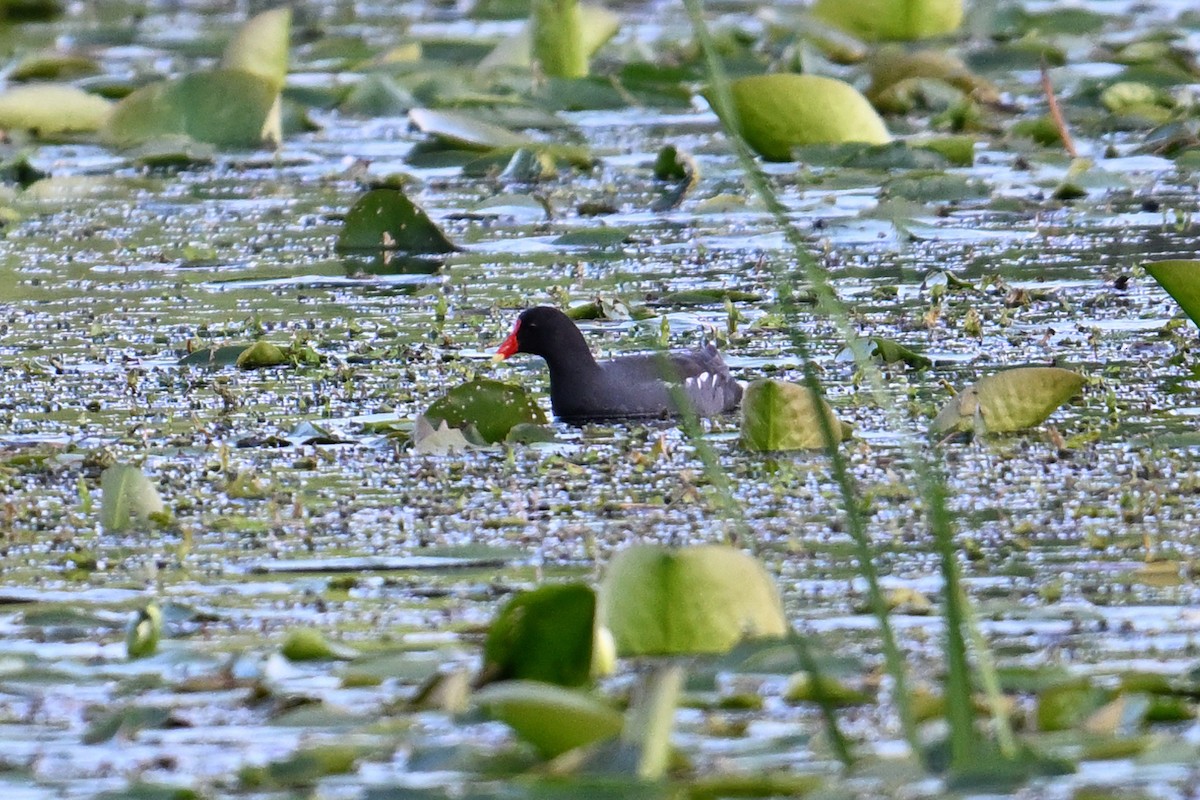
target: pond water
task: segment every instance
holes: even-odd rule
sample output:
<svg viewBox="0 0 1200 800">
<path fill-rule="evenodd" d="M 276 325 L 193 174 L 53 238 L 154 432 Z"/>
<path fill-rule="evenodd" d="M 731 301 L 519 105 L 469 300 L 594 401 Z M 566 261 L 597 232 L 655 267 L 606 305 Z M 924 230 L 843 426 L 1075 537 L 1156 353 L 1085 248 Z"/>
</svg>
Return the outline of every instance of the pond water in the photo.
<svg viewBox="0 0 1200 800">
<path fill-rule="evenodd" d="M 544 364 L 524 356 L 494 367 L 489 358 L 523 306 L 612 298 L 651 309 L 651 319 L 582 322 L 592 348 L 610 355 L 654 348 L 665 318 L 672 347 L 716 335 L 737 378 L 801 378 L 791 339 L 772 309 L 779 272 L 804 280 L 773 218 L 751 200 L 714 115 L 698 100 L 559 113 L 570 140 L 588 144 L 600 165 L 529 184 L 411 161 L 422 136 L 401 112 L 371 117 L 308 104 L 313 131 L 289 133 L 279 152 L 235 153 L 187 170 L 148 170 L 92 141 L 16 143 L 48 178 L 12 195 L 19 215 L 0 242 L 0 786 L 16 797 L 85 797 L 147 783 L 256 796 L 500 796 L 486 780 L 514 742 L 502 725 L 404 706 L 432 673 L 478 667 L 480 634 L 508 595 L 543 580 L 596 577 L 615 551 L 639 541 L 685 544 L 724 541 L 732 532 L 688 440 L 672 424 L 553 425 L 556 442 L 421 456 L 377 423 L 407 425 L 446 389 L 477 375 L 529 386 L 549 411 Z M 871 400 L 832 323 L 805 307 L 800 315 L 830 400 L 856 433 L 845 445 L 887 589 L 907 593 L 893 620 L 919 685 L 935 686 L 943 666 L 937 600 L 940 576 L 905 440 L 924 431 L 949 392 L 1007 365 L 1057 363 L 1088 375 L 1086 391 L 1035 432 L 946 445 L 942 450 L 967 588 L 998 664 L 1113 687 L 1126 672 L 1168 676 L 1193 698 L 1200 612 L 1195 416 L 1200 412 L 1193 325 L 1170 326 L 1179 308 L 1138 266 L 1144 261 L 1196 257 L 1196 174 L 1143 148 L 1146 130 L 1081 126 L 1077 139 L 1103 172 L 1073 203 L 1051 198 L 1071 160 L 1004 131 L 978 133 L 974 166 L 935 171 L 883 170 L 768 164 L 772 182 L 863 334 L 897 339 L 935 360 L 930 370 L 884 369 L 904 429 Z M 828 459 L 817 453 L 766 457 L 739 449 L 736 417 L 713 420 L 705 431 L 752 533 L 744 542 L 778 580 L 790 621 L 843 660 L 838 675 L 883 694 L 841 715 L 847 734 L 877 758 L 852 779 L 837 778 L 815 707 L 783 700 L 787 675 L 726 674 L 692 694 L 677 720 L 676 744 L 699 774 L 777 769 L 830 777 L 830 794 L 936 796 L 944 787 L 888 755 L 904 750 Z M 113 81 L 191 69 L 219 50 L 246 13 L 242 3 L 78 3 L 53 20 L 8 26 L 0 36 L 17 57 L 59 44 L 86 52 Z M 515 22 L 474 22 L 456 7 L 433 4 L 298 3 L 289 92 L 355 83 L 367 73 L 339 51 L 373 57 L 403 42 L 422 41 L 428 59 L 515 30 Z M 1190 698 L 1177 719 L 1139 726 L 1118 759 L 1093 760 L 1081 741 L 1036 732 L 1034 691 L 1015 694 L 1014 716 L 1036 741 L 1081 763 L 1072 775 L 1034 780 L 1020 796 L 1190 796 L 1198 738 Z M 411 194 L 464 250 L 433 271 L 365 270 L 334 252 L 342 219 L 369 179 L 411 175 Z M 99 471 L 112 460 L 141 464 L 175 517 L 166 529 L 112 534 L 100 526 Z M 1104 42 L 1125 43 L 1164 29 L 1194 61 L 1200 28 L 1189 3 L 1093 3 Z M 690 39 L 685 13 L 673 3 L 628 4 L 623 29 L 597 65 L 601 72 L 659 45 L 669 57 Z M 242 372 L 177 366 L 189 349 L 252 341 L 309 344 L 319 364 Z M 239 778 L 239 771 L 329 743 L 358 748 L 347 775 L 287 773 L 273 785 Z M 664 142 L 693 154 L 701 178 L 676 209 L 651 211 L 662 189 L 649 168 Z M 288 662 L 279 652 L 288 630 L 310 625 L 369 656 L 348 664 Z M 1037 70 L 1015 64 L 987 72 L 1009 107 L 1002 125 L 1044 110 Z M 1066 90 L 1109 66 L 1088 35 L 1053 32 L 1069 65 L 1050 72 Z M 128 661 L 124 627 L 149 597 L 163 604 L 165 634 L 156 656 Z M 774 13 L 786 22 L 794 9 L 723 4 L 711 14 L 755 42 Z M 601 249 L 555 245 L 558 235 L 605 225 L 627 230 L 625 243 Z M 738 289 L 761 298 L 734 304 L 660 304 L 672 291 Z M 925 112 L 887 120 L 899 135 L 929 128 Z M 740 711 L 720 699 L 749 693 L 760 702 Z M 625 664 L 608 689 L 619 695 L 632 673 Z M 936 297 L 942 270 L 963 280 Z M 479 202 L 512 195 L 512 203 L 474 212 Z M 960 49 L 985 55 L 992 43 L 978 38 Z"/>
</svg>

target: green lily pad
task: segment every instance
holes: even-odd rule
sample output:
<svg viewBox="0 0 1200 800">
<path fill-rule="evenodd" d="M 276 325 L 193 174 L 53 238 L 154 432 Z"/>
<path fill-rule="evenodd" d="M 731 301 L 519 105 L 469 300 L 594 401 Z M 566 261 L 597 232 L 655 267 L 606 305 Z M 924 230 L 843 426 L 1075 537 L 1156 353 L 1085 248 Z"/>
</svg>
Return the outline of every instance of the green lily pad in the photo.
<svg viewBox="0 0 1200 800">
<path fill-rule="evenodd" d="M 81 738 L 84 744 L 97 744 L 110 741 L 119 734 L 132 740 L 140 730 L 165 728 L 171 723 L 171 714 L 169 709 L 151 706 L 145 707 L 129 706 L 116 709 L 100 716 L 90 723 Z"/>
<path fill-rule="evenodd" d="M 484 677 L 490 681 L 521 679 L 566 686 L 580 686 L 588 681 L 591 673 L 596 599 L 594 591 L 583 583 L 548 585 L 517 594 L 501 610 L 490 626 L 484 645 Z"/>
<path fill-rule="evenodd" d="M 246 348 L 238 355 L 235 364 L 238 369 L 249 370 L 278 366 L 288 362 L 288 356 L 284 349 L 264 340 L 260 340 Z"/>
<path fill-rule="evenodd" d="M 130 465 L 116 464 L 104 470 L 101 475 L 102 506 L 101 511 L 101 520 L 103 528 L 110 533 L 128 530 L 137 523 L 145 523 L 164 513 L 164 504 L 156 488 L 140 469 Z"/>
<path fill-rule="evenodd" d="M 823 400 L 815 401 L 807 386 L 771 379 L 753 381 L 746 389 L 742 401 L 741 443 L 746 449 L 762 451 L 776 451 L 800 449 L 814 449 L 826 447 L 817 414 L 824 413 L 833 432 L 834 444 L 840 443 L 847 434 L 829 406 Z"/>
<path fill-rule="evenodd" d="M 592 228 L 569 231 L 554 239 L 551 243 L 559 246 L 601 249 L 620 246 L 629 241 L 629 231 L 620 228 L 608 227 L 596 227 Z"/>
<path fill-rule="evenodd" d="M 761 295 L 755 293 L 732 289 L 694 289 L 671 292 L 666 294 L 654 301 L 654 305 L 679 307 L 684 306 L 719 305 L 727 301 L 735 303 L 744 302 L 757 302 L 762 299 Z"/>
<path fill-rule="evenodd" d="M 564 161 L 580 168 L 588 168 L 595 162 L 586 147 L 550 142 L 542 142 L 499 125 L 462 112 L 419 108 L 409 111 L 409 118 L 421 131 L 434 138 L 438 145 L 451 151 L 447 155 L 459 160 L 452 151 L 483 152 L 494 158 L 524 150 Z M 555 122 L 554 117 L 545 122 Z M 510 163 L 508 170 L 514 169 Z M 411 164 L 414 156 L 410 155 Z"/>
<path fill-rule="evenodd" d="M 582 57 L 586 73 L 587 62 L 620 28 L 620 16 L 604 7 L 580 3 L 575 12 L 579 22 L 578 54 Z M 531 67 L 534 50 L 534 29 L 536 24 L 532 18 L 516 33 L 500 42 L 478 63 L 477 72 L 488 73 L 501 67 L 527 68 Z M 542 60 L 540 53 L 537 59 Z"/>
<path fill-rule="evenodd" d="M 256 15 L 245 23 L 225 48 L 220 65 L 223 69 L 241 72 L 257 76 L 268 82 L 277 94 L 283 88 L 288 68 L 289 42 L 292 14 L 290 7 L 283 6 Z"/>
<path fill-rule="evenodd" d="M 894 40 L 912 40 L 946 35 L 958 30 L 963 18 L 963 0 L 856 0 L 849 2 L 842 0 L 817 0 L 813 7 L 813 14 L 820 19 L 869 41 Z"/>
<path fill-rule="evenodd" d="M 238 774 L 240 783 L 246 788 L 299 788 L 313 785 L 326 776 L 353 773 L 357 761 L 367 754 L 362 746 L 337 743 L 304 748 L 291 754 L 285 758 L 265 765 L 246 765 Z"/>
<path fill-rule="evenodd" d="M 546 424 L 546 418 L 541 409 L 522 387 L 489 379 L 478 379 L 455 386 L 430 406 L 423 415 L 433 424 L 437 421 L 444 421 L 452 428 L 474 427 L 486 442 L 495 443 L 503 440 L 512 428 L 521 423 Z"/>
<path fill-rule="evenodd" d="M 529 681 L 507 681 L 485 687 L 475 695 L 476 702 L 495 718 L 508 724 L 518 736 L 531 744 L 546 758 L 552 758 L 579 747 L 616 737 L 623 728 L 623 717 L 619 711 L 587 694 L 553 685 Z"/>
<path fill-rule="evenodd" d="M 783 636 L 788 628 L 776 584 L 757 560 L 734 548 L 716 545 L 674 549 L 653 545 L 639 545 L 621 551 L 608 566 L 600 591 L 601 619 L 611 632 L 619 655 L 724 653 L 744 639 Z"/>
<path fill-rule="evenodd" d="M 1148 263 L 1144 265 L 1147 272 L 1180 306 L 1187 315 L 1195 324 L 1200 325 L 1200 260 L 1172 260 Z"/>
<path fill-rule="evenodd" d="M 282 655 L 290 661 L 349 660 L 356 658 L 358 654 L 354 649 L 330 641 L 318 630 L 311 628 L 297 628 L 290 631 L 281 649 Z"/>
<path fill-rule="evenodd" d="M 742 135 L 753 149 L 770 161 L 792 161 L 792 149 L 799 146 L 853 142 L 881 144 L 890 142 L 891 138 L 882 120 L 863 95 L 848 83 L 824 76 L 789 74 L 773 74 L 742 78 L 730 84 Z"/>
<path fill-rule="evenodd" d="M 382 188 L 369 191 L 357 200 L 347 214 L 337 244 L 339 251 L 368 250 L 383 250 L 425 254 L 444 254 L 460 250 L 429 217 L 427 213 L 398 189 Z"/>
<path fill-rule="evenodd" d="M 116 146 L 126 147 L 172 135 L 181 135 L 221 147 L 258 147 L 269 139 L 270 117 L 279 93 L 271 81 L 258 75 L 238 70 L 218 69 L 188 74 L 177 79 L 142 87 L 122 100 L 112 112 L 103 131 L 105 139 Z"/>
<path fill-rule="evenodd" d="M 1086 381 L 1082 375 L 1065 369 L 1049 367 L 1023 367 L 1008 370 L 985 377 L 961 392 L 943 407 L 931 425 L 932 432 L 940 434 L 954 431 L 975 432 L 1011 432 L 1035 426 L 1047 419 L 1058 407 L 1078 393 Z"/>
<path fill-rule="evenodd" d="M 903 363 L 915 369 L 922 369 L 930 367 L 933 363 L 931 359 L 893 340 L 881 337 L 871 337 L 870 341 L 873 357 L 884 363 Z"/>
<path fill-rule="evenodd" d="M 93 58 L 76 54 L 56 52 L 44 52 L 30 55 L 22 59 L 8 74 L 9 80 L 14 82 L 37 81 L 64 81 L 98 74 L 102 71 L 99 63 Z"/>
<path fill-rule="evenodd" d="M 535 140 L 493 123 L 487 122 L 461 112 L 417 108 L 409 111 L 409 118 L 419 130 L 454 147 L 473 150 L 516 149 L 537 145 Z"/>
<path fill-rule="evenodd" d="M 234 366 L 243 353 L 253 345 L 247 344 L 235 344 L 212 348 L 203 348 L 192 352 L 182 357 L 177 361 L 177 365 L 214 368 L 230 366 Z"/>
<path fill-rule="evenodd" d="M 0 128 L 8 130 L 30 130 L 41 137 L 100 130 L 114 108 L 110 101 L 72 86 L 59 84 L 35 84 L 13 88 L 0 94 Z"/>
<path fill-rule="evenodd" d="M 544 74 L 553 78 L 581 78 L 588 74 L 588 55 L 584 50 L 582 17 L 578 0 L 531 0 L 531 13 L 532 55 Z"/>
</svg>

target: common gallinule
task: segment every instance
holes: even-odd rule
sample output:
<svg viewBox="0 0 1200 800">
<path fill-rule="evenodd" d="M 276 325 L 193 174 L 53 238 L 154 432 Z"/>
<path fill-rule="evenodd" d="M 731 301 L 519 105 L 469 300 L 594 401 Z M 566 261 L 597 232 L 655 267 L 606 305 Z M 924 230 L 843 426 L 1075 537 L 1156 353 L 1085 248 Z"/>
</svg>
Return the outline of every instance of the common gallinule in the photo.
<svg viewBox="0 0 1200 800">
<path fill-rule="evenodd" d="M 502 360 L 519 352 L 543 357 L 549 368 L 551 402 L 554 414 L 563 421 L 574 422 L 627 418 L 665 417 L 677 414 L 678 410 L 668 383 L 677 383 L 698 416 L 711 416 L 734 409 L 741 399 L 742 388 L 732 377 L 716 348 L 709 343 L 694 351 L 631 355 L 597 362 L 579 329 L 564 313 L 552 307 L 533 307 L 522 312 L 509 335 L 497 350 L 494 360 Z"/>
</svg>

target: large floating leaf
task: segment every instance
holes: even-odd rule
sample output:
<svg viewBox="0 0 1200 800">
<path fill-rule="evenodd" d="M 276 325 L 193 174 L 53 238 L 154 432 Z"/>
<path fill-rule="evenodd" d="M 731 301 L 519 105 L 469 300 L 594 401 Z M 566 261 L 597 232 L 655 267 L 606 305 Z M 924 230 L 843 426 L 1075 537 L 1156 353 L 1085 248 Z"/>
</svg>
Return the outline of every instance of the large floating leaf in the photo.
<svg viewBox="0 0 1200 800">
<path fill-rule="evenodd" d="M 584 60 L 585 72 L 587 60 L 619 30 L 620 16 L 605 8 L 581 3 L 577 7 L 580 35 L 579 50 Z M 486 73 L 500 67 L 527 68 L 531 66 L 534 43 L 533 27 L 535 23 L 531 20 L 520 31 L 499 43 L 478 65 L 479 72 Z"/>
<path fill-rule="evenodd" d="M 951 431 L 1008 432 L 1036 426 L 1047 418 L 1062 404 L 1079 392 L 1085 381 L 1082 375 L 1065 369 L 1048 367 L 1024 367 L 1009 370 L 985 377 L 958 394 L 941 409 L 931 426 L 934 433 L 945 433 Z"/>
<path fill-rule="evenodd" d="M 507 681 L 488 686 L 476 694 L 476 701 L 494 717 L 506 723 L 523 739 L 539 750 L 544 757 L 551 758 L 578 747 L 615 737 L 622 731 L 623 717 L 617 710 L 583 693 L 549 684 L 526 681 Z"/>
<path fill-rule="evenodd" d="M 409 111 L 409 118 L 421 131 L 432 137 L 440 144 L 448 148 L 488 153 L 489 157 L 519 155 L 519 151 L 527 150 L 535 154 L 544 154 L 582 168 L 590 167 L 594 162 L 586 147 L 550 142 L 542 142 L 525 135 L 465 113 L 418 108 Z"/>
<path fill-rule="evenodd" d="M 517 595 L 506 604 L 490 627 L 484 645 L 484 675 L 489 680 L 498 681 L 514 679 L 533 680 L 565 686 L 578 686 L 587 682 L 591 674 L 596 599 L 593 591 L 588 585 L 572 583 L 547 585 Z"/>
<path fill-rule="evenodd" d="M 436 427 L 436 421 L 445 421 L 452 428 L 465 428 L 469 425 L 474 427 L 485 441 L 493 443 L 503 440 L 512 428 L 521 423 L 545 424 L 546 420 L 544 413 L 522 387 L 488 379 L 477 379 L 453 388 L 429 407 L 424 416 Z"/>
<path fill-rule="evenodd" d="M 278 94 L 271 82 L 259 76 L 238 70 L 220 69 L 189 74 L 180 78 L 143 87 L 123 99 L 113 111 L 104 129 L 105 139 L 118 146 L 130 146 L 161 137 L 182 134 L 199 141 L 225 147 L 255 147 L 265 142 L 264 131 Z"/>
<path fill-rule="evenodd" d="M 815 75 L 773 74 L 738 79 L 731 84 L 733 99 L 743 135 L 748 143 L 766 159 L 774 161 L 791 161 L 793 148 L 807 145 L 857 142 L 884 144 L 892 140 L 885 125 L 868 101 L 852 86 L 839 80 Z"/>
<path fill-rule="evenodd" d="M 134 523 L 147 521 L 164 512 L 164 504 L 157 490 L 147 477 L 136 466 L 117 464 L 106 468 L 101 475 L 102 506 L 101 517 L 103 528 L 109 532 L 120 532 L 129 529 Z"/>
<path fill-rule="evenodd" d="M 619 655 L 668 654 L 725 652 L 745 638 L 781 636 L 788 630 L 779 595 L 772 579 L 757 560 L 733 548 L 714 545 L 677 549 L 641 544 L 622 551 L 610 563 L 600 591 L 602 620 L 612 633 Z"/>
<path fill-rule="evenodd" d="M 963 1 L 959 0 L 817 0 L 813 7 L 814 15 L 861 38 L 869 40 L 909 40 L 946 35 L 957 30 L 963 20 Z"/>
<path fill-rule="evenodd" d="M 281 7 L 260 14 L 247 21 L 228 44 L 221 59 L 221 68 L 244 72 L 263 78 L 279 92 L 283 87 L 287 72 L 290 29 L 292 13 L 290 7 Z"/>
<path fill-rule="evenodd" d="M 14 88 L 0 94 L 0 130 L 30 130 L 41 136 L 51 136 L 76 132 L 91 132 L 102 128 L 114 105 L 110 101 L 72 86 L 56 84 L 41 84 Z"/>
<path fill-rule="evenodd" d="M 532 56 L 547 76 L 557 78 L 579 78 L 588 75 L 588 56 L 584 49 L 583 36 L 583 22 L 578 0 L 531 0 Z"/>
<path fill-rule="evenodd" d="M 280 93 L 286 76 L 291 13 L 287 7 L 262 13 L 247 22 L 229 43 L 217 69 L 191 73 L 172 80 L 155 83 L 137 90 L 121 101 L 111 115 L 105 128 L 106 139 L 117 146 L 129 146 L 166 136 L 185 135 L 197 141 L 227 147 L 255 147 L 267 142 L 277 143 L 281 140 Z"/>
<path fill-rule="evenodd" d="M 1193 322 L 1200 326 L 1200 260 L 1172 260 L 1145 264 L 1146 270 L 1180 306 Z"/>
<path fill-rule="evenodd" d="M 370 191 L 358 199 L 347 214 L 337 244 L 338 250 L 392 250 L 410 253 L 443 254 L 459 250 L 428 216 L 426 212 L 410 200 L 401 190 L 385 188 Z"/>
<path fill-rule="evenodd" d="M 434 110 L 426 108 L 417 108 L 409 111 L 409 118 L 422 132 L 459 147 L 478 150 L 509 149 L 515 150 L 537 144 L 534 140 L 503 127 L 459 112 Z"/>
<path fill-rule="evenodd" d="M 745 391 L 742 402 L 741 442 L 746 449 L 768 451 L 823 448 L 825 444 L 819 415 L 824 414 L 832 431 L 834 444 L 840 443 L 843 437 L 842 425 L 826 402 L 813 396 L 806 386 L 770 379 L 763 379 L 752 382 Z"/>
<path fill-rule="evenodd" d="M 223 54 L 220 66 L 225 69 L 247 73 L 261 78 L 273 88 L 274 98 L 260 129 L 260 141 L 279 143 L 283 137 L 281 92 L 285 83 L 288 67 L 289 42 L 292 14 L 291 8 L 285 6 L 259 14 L 245 23 L 227 46 Z"/>
</svg>

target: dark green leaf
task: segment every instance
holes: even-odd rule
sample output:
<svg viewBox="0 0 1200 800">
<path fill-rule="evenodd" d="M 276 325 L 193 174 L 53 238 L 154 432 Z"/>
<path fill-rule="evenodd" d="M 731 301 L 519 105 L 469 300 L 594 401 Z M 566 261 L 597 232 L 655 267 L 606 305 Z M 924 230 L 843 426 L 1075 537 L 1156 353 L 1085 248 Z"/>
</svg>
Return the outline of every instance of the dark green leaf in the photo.
<svg viewBox="0 0 1200 800">
<path fill-rule="evenodd" d="M 337 244 L 338 250 L 382 250 L 426 254 L 444 254 L 459 250 L 432 221 L 425 212 L 398 189 L 375 189 L 360 197 L 347 214 Z"/>
</svg>

